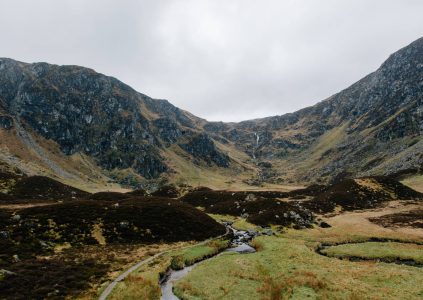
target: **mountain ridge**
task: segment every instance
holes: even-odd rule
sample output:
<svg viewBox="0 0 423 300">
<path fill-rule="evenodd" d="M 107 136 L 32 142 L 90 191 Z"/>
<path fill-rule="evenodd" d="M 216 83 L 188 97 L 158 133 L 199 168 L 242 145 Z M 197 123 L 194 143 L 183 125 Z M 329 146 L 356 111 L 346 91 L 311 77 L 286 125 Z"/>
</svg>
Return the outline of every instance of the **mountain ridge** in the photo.
<svg viewBox="0 0 423 300">
<path fill-rule="evenodd" d="M 135 187 L 150 182 L 164 182 L 185 183 L 197 185 L 228 186 L 235 184 L 249 185 L 324 182 L 340 176 L 382 175 L 412 170 L 419 171 L 423 164 L 421 136 L 423 132 L 423 37 L 391 55 L 378 69 L 345 89 L 314 105 L 288 114 L 238 122 L 209 122 L 174 106 L 169 101 L 150 98 L 116 79 L 79 66 L 61 66 L 44 63 L 28 64 L 0 57 L 0 132 L 10 143 L 1 142 L 2 152 L 0 163 L 29 172 L 28 158 L 16 158 L 17 150 L 9 145 L 34 137 L 41 140 L 42 148 L 35 156 L 46 157 L 53 151 L 64 171 L 82 179 L 93 175 L 74 166 L 70 169 L 63 161 L 79 155 L 100 179 Z M 56 170 L 44 159 L 44 171 L 49 176 L 65 177 Z M 42 154 L 46 141 L 54 144 L 55 151 L 47 150 Z M 30 142 L 24 147 L 36 149 L 40 143 Z M 31 171 L 37 173 L 37 168 L 33 166 Z"/>
</svg>

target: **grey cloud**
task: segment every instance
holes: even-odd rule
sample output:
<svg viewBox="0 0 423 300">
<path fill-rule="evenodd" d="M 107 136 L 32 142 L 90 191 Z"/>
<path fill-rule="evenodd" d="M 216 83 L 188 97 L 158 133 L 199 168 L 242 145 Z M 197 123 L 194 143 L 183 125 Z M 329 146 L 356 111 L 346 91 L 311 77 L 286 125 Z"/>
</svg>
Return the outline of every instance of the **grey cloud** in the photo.
<svg viewBox="0 0 423 300">
<path fill-rule="evenodd" d="M 333 0 L 266 0 L 262 1 L 244 0 L 167 0 L 134 1 L 90 0 L 39 0 L 0 0 L 0 55 L 28 62 L 43 61 L 60 64 L 77 64 L 93 68 L 100 72 L 119 78 L 141 92 L 156 98 L 166 98 L 174 104 L 199 116 L 212 120 L 236 121 L 290 112 L 315 103 L 346 87 L 377 68 L 390 54 L 421 36 L 423 27 L 423 1 L 414 0 L 337 1 Z"/>
</svg>

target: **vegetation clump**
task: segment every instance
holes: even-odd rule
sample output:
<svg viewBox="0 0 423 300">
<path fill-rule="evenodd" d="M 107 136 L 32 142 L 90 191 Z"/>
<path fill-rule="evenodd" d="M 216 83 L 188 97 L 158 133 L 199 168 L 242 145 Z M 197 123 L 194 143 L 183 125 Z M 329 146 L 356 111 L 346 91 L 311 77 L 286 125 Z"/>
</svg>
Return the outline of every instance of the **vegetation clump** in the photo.
<svg viewBox="0 0 423 300">
<path fill-rule="evenodd" d="M 423 199 L 423 194 L 416 191 L 391 178 L 379 176 L 380 177 L 368 177 L 356 179 L 347 179 L 339 182 L 324 189 L 322 193 L 318 194 L 310 201 L 304 202 L 304 206 L 315 212 L 322 213 L 332 212 L 338 206 L 347 211 L 359 209 L 365 209 L 377 207 L 385 202 L 398 199 L 410 200 L 411 199 Z"/>
<path fill-rule="evenodd" d="M 133 197 L 133 195 L 131 194 L 125 193 L 127 194 L 116 192 L 98 192 L 89 196 L 89 199 L 94 200 L 113 201 L 117 201 L 127 199 Z"/>
<path fill-rule="evenodd" d="M 174 270 L 179 270 L 184 268 L 184 267 L 192 265 L 207 258 L 211 257 L 217 254 L 229 246 L 229 240 L 213 240 L 204 245 L 195 246 L 184 251 L 172 257 L 171 263 L 170 267 Z"/>
<path fill-rule="evenodd" d="M 42 176 L 14 176 L 7 179 L 0 179 L 2 183 L 8 182 L 8 191 L 9 199 L 17 200 L 20 199 L 32 199 L 55 200 L 74 199 L 87 197 L 89 193 L 67 185 L 48 177 Z M 10 180 L 12 177 L 13 181 Z"/>
<path fill-rule="evenodd" d="M 380 225 L 384 227 L 406 227 L 423 228 L 423 209 L 414 210 L 403 212 L 381 216 L 379 217 L 369 218 L 370 221 L 376 224 Z"/>
<path fill-rule="evenodd" d="M 152 193 L 151 192 L 151 196 L 158 197 L 173 198 L 177 198 L 180 196 L 179 191 L 177 187 L 173 185 L 164 185 L 160 187 L 157 190 Z"/>
<path fill-rule="evenodd" d="M 373 242 L 369 242 L 340 244 L 323 248 L 320 252 L 321 253 L 328 256 L 344 259 L 357 260 L 376 260 L 391 263 L 391 262 L 415 265 L 423 265 L 423 245 L 409 243 L 389 242 Z"/>
<path fill-rule="evenodd" d="M 105 276 L 108 270 L 108 265 L 103 263 L 99 263 L 93 260 L 84 260 L 80 261 L 56 259 L 31 259 L 17 262 L 7 267 L 10 273 L 6 274 L 0 282 L 0 298 L 5 299 L 61 299 L 78 295 L 88 289 L 93 281 L 97 280 Z"/>
</svg>

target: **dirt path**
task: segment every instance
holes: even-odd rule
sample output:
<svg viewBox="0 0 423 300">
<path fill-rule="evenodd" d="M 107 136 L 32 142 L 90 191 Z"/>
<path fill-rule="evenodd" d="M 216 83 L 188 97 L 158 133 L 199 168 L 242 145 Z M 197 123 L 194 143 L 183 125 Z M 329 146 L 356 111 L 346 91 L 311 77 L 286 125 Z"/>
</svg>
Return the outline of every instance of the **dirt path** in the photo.
<svg viewBox="0 0 423 300">
<path fill-rule="evenodd" d="M 0 205 L 0 209 L 6 209 L 15 210 L 28 208 L 40 206 L 44 206 L 60 204 L 60 202 L 44 202 L 42 203 L 28 203 L 14 204 L 10 204 Z"/>
</svg>

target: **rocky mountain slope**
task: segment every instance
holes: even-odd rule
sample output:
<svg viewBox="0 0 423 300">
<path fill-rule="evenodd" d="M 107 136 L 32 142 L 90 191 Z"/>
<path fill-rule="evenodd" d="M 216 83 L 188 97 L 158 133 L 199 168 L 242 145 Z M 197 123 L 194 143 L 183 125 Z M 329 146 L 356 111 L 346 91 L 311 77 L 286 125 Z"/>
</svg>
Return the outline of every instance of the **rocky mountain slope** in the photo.
<svg viewBox="0 0 423 300">
<path fill-rule="evenodd" d="M 136 184 L 144 180 L 154 180 L 177 171 L 181 167 L 172 165 L 175 160 L 191 169 L 212 168 L 237 169 L 238 164 L 219 148 L 213 140 L 200 127 L 205 121 L 175 107 L 165 100 L 156 100 L 139 93 L 116 79 L 97 73 L 92 70 L 76 66 L 60 66 L 43 63 L 27 64 L 8 59 L 0 59 L 0 122 L 4 138 L 1 143 L 4 164 L 13 165 L 27 172 L 31 169 L 24 164 L 34 160 L 54 175 L 69 180 L 77 180 L 85 175 L 92 177 L 108 176 L 127 184 Z M 96 169 L 98 174 L 91 176 L 77 167 L 80 162 L 66 163 L 68 157 L 79 157 L 79 160 L 88 161 L 87 169 Z M 27 155 L 17 153 L 21 148 L 26 148 Z"/>
<path fill-rule="evenodd" d="M 316 177 L 329 178 L 351 174 L 356 176 L 375 174 L 392 174 L 402 170 L 417 171 L 423 167 L 423 143 L 421 139 L 423 131 L 423 37 L 390 56 L 380 68 L 346 89 L 311 107 L 289 114 L 233 124 L 217 123 L 208 123 L 203 127 L 207 132 L 219 135 L 236 144 L 241 149 L 257 160 L 262 168 L 261 176 L 273 180 L 285 181 L 292 177 L 297 181 L 309 181 Z"/>
<path fill-rule="evenodd" d="M 43 63 L 27 64 L 4 58 L 0 59 L 0 167 L 11 171 L 54 176 L 69 182 L 90 182 L 94 185 L 115 182 L 130 185 L 140 185 L 149 182 L 161 183 L 166 181 L 220 187 L 233 184 L 298 183 L 333 180 L 340 177 L 391 174 L 401 172 L 419 172 L 423 163 L 423 37 L 390 56 L 379 69 L 346 89 L 315 105 L 290 114 L 236 123 L 208 122 L 175 107 L 165 100 L 156 100 L 137 92 L 118 80 L 78 66 L 60 66 Z"/>
</svg>

